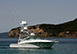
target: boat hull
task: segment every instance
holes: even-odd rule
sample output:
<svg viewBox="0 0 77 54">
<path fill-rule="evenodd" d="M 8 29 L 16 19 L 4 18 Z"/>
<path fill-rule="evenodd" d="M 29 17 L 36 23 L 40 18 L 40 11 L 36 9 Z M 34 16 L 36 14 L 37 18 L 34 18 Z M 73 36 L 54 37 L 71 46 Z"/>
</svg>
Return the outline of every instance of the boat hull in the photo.
<svg viewBox="0 0 77 54">
<path fill-rule="evenodd" d="M 14 47 L 17 48 L 21 47 L 28 48 L 51 48 L 54 43 L 55 42 L 37 42 L 35 43 L 22 44 L 10 44 L 10 47 Z"/>
</svg>

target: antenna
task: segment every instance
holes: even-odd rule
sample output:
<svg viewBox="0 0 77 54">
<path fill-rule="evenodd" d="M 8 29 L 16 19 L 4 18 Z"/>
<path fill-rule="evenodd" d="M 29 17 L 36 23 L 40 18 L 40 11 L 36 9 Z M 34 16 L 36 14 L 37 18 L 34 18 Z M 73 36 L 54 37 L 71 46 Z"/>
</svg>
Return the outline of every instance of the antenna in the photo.
<svg viewBox="0 0 77 54">
<path fill-rule="evenodd" d="M 22 20 L 23 20 L 23 16 L 21 16 L 20 12 L 18 10 L 13 4 L 11 0 L 9 0 L 9 3 L 10 15 L 11 13 L 14 17 L 14 21 L 16 21 L 19 25 L 21 19 Z"/>
</svg>

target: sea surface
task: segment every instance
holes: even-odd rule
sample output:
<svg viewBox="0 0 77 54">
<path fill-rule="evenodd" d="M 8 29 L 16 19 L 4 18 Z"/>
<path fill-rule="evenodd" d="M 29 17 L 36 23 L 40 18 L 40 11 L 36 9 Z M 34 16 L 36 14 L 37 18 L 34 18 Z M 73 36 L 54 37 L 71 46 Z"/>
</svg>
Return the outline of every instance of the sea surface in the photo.
<svg viewBox="0 0 77 54">
<path fill-rule="evenodd" d="M 0 38 L 0 54 L 77 54 L 77 38 L 46 38 L 49 39 L 53 40 L 52 39 L 54 40 L 58 40 L 59 42 L 60 43 L 56 43 L 49 49 L 34 49 L 20 48 L 11 48 L 8 46 L 12 43 L 16 43 L 18 39 L 16 38 Z"/>
</svg>

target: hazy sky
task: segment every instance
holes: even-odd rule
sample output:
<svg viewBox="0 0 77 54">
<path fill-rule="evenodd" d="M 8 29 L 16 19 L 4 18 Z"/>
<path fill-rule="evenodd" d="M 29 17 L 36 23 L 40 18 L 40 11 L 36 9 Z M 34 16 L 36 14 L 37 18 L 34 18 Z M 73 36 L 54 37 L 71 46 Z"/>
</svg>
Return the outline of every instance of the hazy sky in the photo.
<svg viewBox="0 0 77 54">
<path fill-rule="evenodd" d="M 7 32 L 11 29 L 19 26 L 20 21 L 25 20 L 26 20 L 29 25 L 32 25 L 44 23 L 57 24 L 62 23 L 75 19 L 77 16 L 77 0 L 0 0 L 0 32 Z"/>
</svg>

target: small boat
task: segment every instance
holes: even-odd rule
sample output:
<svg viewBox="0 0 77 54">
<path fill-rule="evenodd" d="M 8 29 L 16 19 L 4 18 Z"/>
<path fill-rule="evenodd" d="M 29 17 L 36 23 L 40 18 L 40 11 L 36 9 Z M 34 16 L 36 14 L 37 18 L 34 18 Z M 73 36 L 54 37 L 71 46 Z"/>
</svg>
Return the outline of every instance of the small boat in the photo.
<svg viewBox="0 0 77 54">
<path fill-rule="evenodd" d="M 14 47 L 19 48 L 19 47 L 30 48 L 51 48 L 55 42 L 59 42 L 58 41 L 52 40 L 41 39 L 39 38 L 32 32 L 27 31 L 27 29 L 28 29 L 26 25 L 27 25 L 26 21 L 23 21 L 19 24 L 22 25 L 20 31 L 19 40 L 18 38 L 18 43 L 14 44 L 10 44 L 10 47 Z"/>
</svg>

